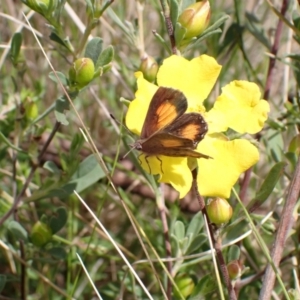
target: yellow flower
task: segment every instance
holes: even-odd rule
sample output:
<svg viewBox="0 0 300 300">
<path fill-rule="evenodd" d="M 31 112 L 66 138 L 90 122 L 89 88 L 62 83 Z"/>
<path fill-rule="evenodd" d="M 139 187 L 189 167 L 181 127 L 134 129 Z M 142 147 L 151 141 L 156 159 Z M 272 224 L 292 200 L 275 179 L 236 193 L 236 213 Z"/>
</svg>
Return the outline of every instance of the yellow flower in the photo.
<svg viewBox="0 0 300 300">
<path fill-rule="evenodd" d="M 262 128 L 269 112 L 269 104 L 264 100 L 260 100 L 261 94 L 256 84 L 245 81 L 234 81 L 223 88 L 222 93 L 217 99 L 212 109 L 206 113 L 203 103 L 211 91 L 221 70 L 221 66 L 212 57 L 205 55 L 195 58 L 189 61 L 182 57 L 174 55 L 164 60 L 157 74 L 157 86 L 145 80 L 141 72 L 136 73 L 138 89 L 135 95 L 136 97 L 130 104 L 126 117 L 126 125 L 133 132 L 140 135 L 151 99 L 159 86 L 170 87 L 179 90 L 186 96 L 188 103 L 188 111 L 200 112 L 208 124 L 208 132 L 203 140 L 198 144 L 197 151 L 211 157 L 211 159 L 197 158 L 198 170 L 198 175 L 197 179 L 200 195 L 229 198 L 231 189 L 238 179 L 241 173 L 257 163 L 259 156 L 257 148 L 245 139 L 239 139 L 229 140 L 223 133 L 229 128 L 239 133 L 249 133 L 253 134 L 259 132 Z M 148 172 L 159 175 L 159 181 L 169 183 L 179 192 L 180 198 L 184 197 L 190 190 L 192 183 L 192 176 L 187 157 L 176 157 L 156 156 L 148 157 L 146 162 L 144 153 L 140 157 L 142 167 Z"/>
</svg>

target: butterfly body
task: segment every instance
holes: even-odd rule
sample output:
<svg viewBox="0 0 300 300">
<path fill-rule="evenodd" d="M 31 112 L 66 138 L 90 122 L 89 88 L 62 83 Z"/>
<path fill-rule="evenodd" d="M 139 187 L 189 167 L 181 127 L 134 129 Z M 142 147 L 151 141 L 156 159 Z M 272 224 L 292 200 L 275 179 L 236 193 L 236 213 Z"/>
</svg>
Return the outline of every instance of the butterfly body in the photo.
<svg viewBox="0 0 300 300">
<path fill-rule="evenodd" d="M 208 129 L 207 124 L 200 113 L 185 113 L 187 109 L 187 100 L 183 93 L 175 89 L 163 87 L 160 87 L 154 95 L 150 103 L 149 107 L 142 130 L 140 138 L 134 144 L 132 147 L 144 153 L 146 157 L 151 156 L 157 156 L 161 155 L 175 157 L 182 157 L 209 158 L 209 156 L 200 153 L 195 150 L 198 144 L 204 137 Z"/>
</svg>

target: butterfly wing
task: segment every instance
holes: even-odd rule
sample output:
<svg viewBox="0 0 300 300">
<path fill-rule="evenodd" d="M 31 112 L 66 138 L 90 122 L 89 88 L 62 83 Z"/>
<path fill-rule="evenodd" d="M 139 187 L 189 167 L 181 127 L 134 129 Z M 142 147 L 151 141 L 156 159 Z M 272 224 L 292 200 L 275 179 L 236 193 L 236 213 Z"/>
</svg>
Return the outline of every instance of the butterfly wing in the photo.
<svg viewBox="0 0 300 300">
<path fill-rule="evenodd" d="M 183 115 L 187 108 L 187 100 L 183 93 L 177 90 L 170 88 L 163 87 L 159 87 L 151 100 L 141 133 L 141 139 L 145 139 L 149 137 L 158 131 L 172 123 L 176 119 Z"/>
<path fill-rule="evenodd" d="M 198 144 L 204 137 L 208 130 L 207 124 L 203 118 L 200 113 L 188 113 L 181 116 L 174 122 L 165 127 L 162 132 L 174 136 L 179 137 L 177 138 L 187 139 L 191 141 L 191 145 L 190 147 L 194 149 Z"/>
<path fill-rule="evenodd" d="M 180 137 L 163 132 L 164 133 L 158 133 L 143 141 L 140 144 L 139 142 L 140 148 L 139 150 L 149 156 L 158 155 L 170 156 L 175 157 L 180 157 L 211 158 L 208 156 L 200 153 L 194 150 L 195 146 L 194 142 L 190 139 Z"/>
</svg>

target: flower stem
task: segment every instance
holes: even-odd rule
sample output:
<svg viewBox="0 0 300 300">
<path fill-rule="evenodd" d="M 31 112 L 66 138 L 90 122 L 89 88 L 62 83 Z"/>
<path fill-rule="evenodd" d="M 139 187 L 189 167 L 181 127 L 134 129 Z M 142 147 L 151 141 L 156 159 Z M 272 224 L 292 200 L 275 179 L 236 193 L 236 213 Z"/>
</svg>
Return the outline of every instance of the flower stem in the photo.
<svg viewBox="0 0 300 300">
<path fill-rule="evenodd" d="M 174 28 L 171 20 L 170 13 L 170 7 L 167 0 L 160 0 L 163 11 L 163 13 L 165 20 L 167 30 L 170 40 L 172 52 L 173 54 L 177 54 L 177 51 L 175 39 Z"/>
<path fill-rule="evenodd" d="M 270 58 L 267 76 L 265 87 L 264 95 L 264 99 L 267 100 L 269 99 L 270 91 L 272 84 L 273 77 L 275 65 L 277 58 L 276 58 L 279 46 L 279 44 L 282 32 L 283 24 L 283 22 L 280 18 L 275 32 L 275 37 L 273 45 L 271 49 L 271 54 L 272 54 Z M 283 17 L 286 13 L 289 5 L 290 0 L 283 0 L 282 3 L 281 10 L 281 14 Z"/>
<path fill-rule="evenodd" d="M 271 259 L 277 269 L 280 263 L 285 243 L 291 228 L 293 222 L 295 221 L 293 217 L 293 212 L 299 196 L 300 190 L 300 157 L 298 157 L 298 161 L 294 175 L 290 185 L 285 203 L 281 216 L 279 225 L 273 246 L 271 254 Z M 262 300 L 270 299 L 273 288 L 275 281 L 275 273 L 271 264 L 268 264 L 263 280 L 263 283 L 259 299 Z"/>
<path fill-rule="evenodd" d="M 166 265 L 168 270 L 171 275 L 172 273 L 172 263 L 171 259 L 172 255 L 171 245 L 170 241 L 168 224 L 166 214 L 166 210 L 165 203 L 164 194 L 162 190 L 162 184 L 159 189 L 158 201 L 157 202 L 158 208 L 160 213 L 160 217 L 161 217 L 165 242 L 166 257 L 168 258 Z M 171 300 L 172 290 L 172 284 L 170 279 L 168 276 L 167 283 L 167 298 Z"/>
<path fill-rule="evenodd" d="M 230 279 L 225 261 L 224 256 L 223 258 L 222 248 L 220 240 L 215 238 L 214 231 L 214 229 L 211 222 L 210 221 L 205 207 L 205 203 L 203 198 L 200 194 L 198 189 L 197 178 L 197 171 L 196 169 L 192 171 L 193 179 L 193 185 L 196 196 L 200 206 L 200 210 L 202 211 L 203 215 L 205 215 L 208 221 L 209 234 L 213 244 L 219 264 L 220 269 L 226 286 L 228 291 L 229 297 L 230 300 L 236 300 L 237 298 L 232 284 Z"/>
</svg>

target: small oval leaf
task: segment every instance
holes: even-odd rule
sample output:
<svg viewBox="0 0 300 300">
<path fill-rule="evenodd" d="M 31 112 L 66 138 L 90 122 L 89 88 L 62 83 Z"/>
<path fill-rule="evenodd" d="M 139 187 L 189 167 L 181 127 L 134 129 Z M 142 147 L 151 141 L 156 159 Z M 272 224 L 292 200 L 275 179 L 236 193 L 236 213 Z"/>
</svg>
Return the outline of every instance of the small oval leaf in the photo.
<svg viewBox="0 0 300 300">
<path fill-rule="evenodd" d="M 184 224 L 180 221 L 176 221 L 175 225 L 174 226 L 174 234 L 179 241 L 183 239 L 185 236 L 185 228 Z"/>
<path fill-rule="evenodd" d="M 21 224 L 15 221 L 11 221 L 8 225 L 8 227 L 7 227 L 9 231 L 13 236 L 16 240 L 20 240 L 27 241 L 28 237 L 27 231 L 21 225 Z"/>
<path fill-rule="evenodd" d="M 64 227 L 67 221 L 67 212 L 65 208 L 64 207 L 60 207 L 56 210 L 55 215 L 54 215 L 50 218 L 49 225 L 53 233 L 54 234 L 60 230 Z"/>
</svg>

